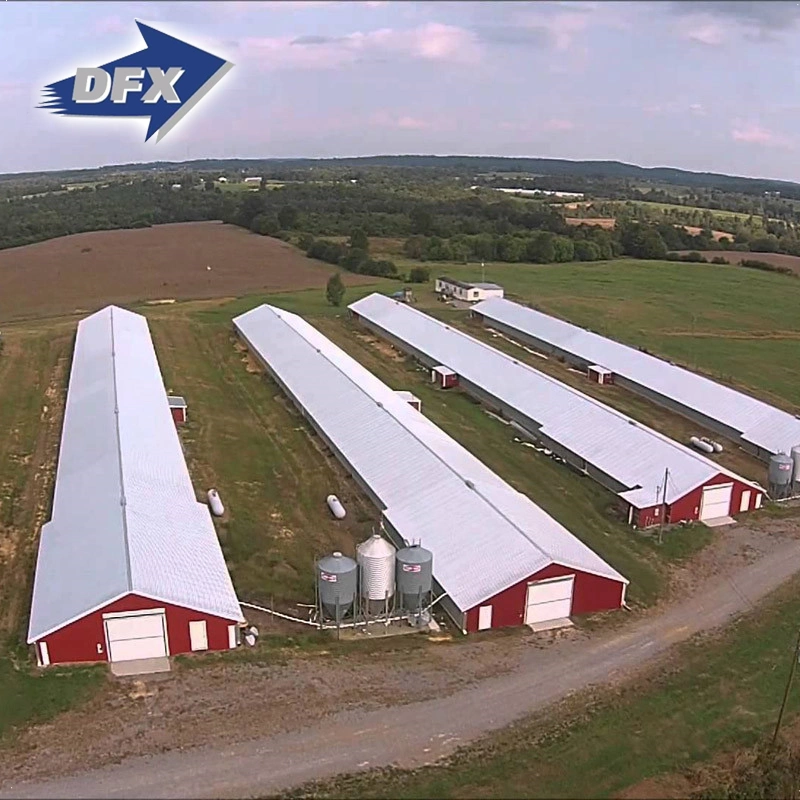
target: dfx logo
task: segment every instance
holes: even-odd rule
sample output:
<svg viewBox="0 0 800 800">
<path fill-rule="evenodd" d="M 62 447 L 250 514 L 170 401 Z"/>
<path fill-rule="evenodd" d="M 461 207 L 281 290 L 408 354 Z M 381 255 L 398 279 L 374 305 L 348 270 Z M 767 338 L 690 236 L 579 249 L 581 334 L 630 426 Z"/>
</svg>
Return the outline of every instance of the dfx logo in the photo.
<svg viewBox="0 0 800 800">
<path fill-rule="evenodd" d="M 49 85 L 44 90 L 46 99 L 39 107 L 60 115 L 74 116 L 120 118 L 127 117 L 150 118 L 145 141 L 157 133 L 156 142 L 160 141 L 216 85 L 233 66 L 230 62 L 136 21 L 147 48 L 98 67 L 79 67 L 74 76 Z"/>
</svg>

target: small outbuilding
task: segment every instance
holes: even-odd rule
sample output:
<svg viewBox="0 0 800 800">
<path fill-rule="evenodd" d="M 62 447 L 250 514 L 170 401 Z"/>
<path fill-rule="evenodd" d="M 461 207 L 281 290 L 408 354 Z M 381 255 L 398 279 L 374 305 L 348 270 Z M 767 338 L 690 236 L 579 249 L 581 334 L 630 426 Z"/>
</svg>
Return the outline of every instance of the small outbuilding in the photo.
<svg viewBox="0 0 800 800">
<path fill-rule="evenodd" d="M 604 367 L 597 365 L 590 365 L 587 369 L 587 377 L 593 382 L 602 385 L 610 385 L 614 383 L 614 376 L 612 371 Z"/>
<path fill-rule="evenodd" d="M 432 367 L 431 374 L 431 381 L 437 384 L 439 388 L 446 389 L 452 388 L 458 386 L 458 376 L 456 372 L 446 366 L 440 365 Z"/>
<path fill-rule="evenodd" d="M 176 424 L 185 424 L 187 420 L 187 404 L 184 398 L 180 396 L 168 396 L 168 403 L 172 417 Z"/>
<path fill-rule="evenodd" d="M 421 411 L 421 400 L 417 396 L 410 392 L 405 390 L 399 390 L 395 393 L 410 405 L 410 406 L 418 411 Z"/>
</svg>

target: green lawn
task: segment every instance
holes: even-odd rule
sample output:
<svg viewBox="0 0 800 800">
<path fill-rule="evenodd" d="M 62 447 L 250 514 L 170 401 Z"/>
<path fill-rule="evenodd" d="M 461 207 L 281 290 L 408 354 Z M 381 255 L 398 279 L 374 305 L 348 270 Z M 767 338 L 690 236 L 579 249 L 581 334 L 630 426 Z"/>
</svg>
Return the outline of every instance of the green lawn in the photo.
<svg viewBox="0 0 800 800">
<path fill-rule="evenodd" d="M 665 773 L 680 773 L 724 750 L 750 746 L 771 732 L 782 697 L 797 633 L 797 619 L 800 614 L 800 580 L 793 580 L 757 612 L 737 623 L 717 638 L 700 638 L 677 649 L 668 667 L 621 690 L 605 693 L 598 699 L 584 695 L 572 698 L 555 711 L 520 723 L 464 749 L 444 764 L 407 772 L 391 770 L 342 778 L 311 788 L 305 787 L 286 796 L 370 798 L 586 798 L 609 797 L 643 780 Z M 787 720 L 800 711 L 800 690 L 796 687 L 789 700 Z"/>
<path fill-rule="evenodd" d="M 510 298 L 532 302 L 542 310 L 632 345 L 643 345 L 651 351 L 695 367 L 721 379 L 730 380 L 772 398 L 780 398 L 791 403 L 797 403 L 796 362 L 800 353 L 800 280 L 793 277 L 737 267 L 624 259 L 606 262 L 545 265 L 488 263 L 485 267 L 485 279 L 503 284 Z M 481 280 L 480 265 L 432 264 L 432 275 L 446 274 L 466 280 Z M 742 339 L 743 335 L 762 338 L 755 340 Z"/>
<path fill-rule="evenodd" d="M 54 402 L 54 393 L 63 390 L 66 371 L 65 357 L 71 341 L 69 335 L 43 330 L 35 332 L 4 331 L 5 342 L 0 357 L 0 528 L 0 742 L 7 742 L 17 727 L 26 723 L 45 720 L 93 695 L 102 685 L 103 675 L 94 668 L 61 669 L 40 673 L 34 668 L 25 640 L 33 570 L 35 559 L 38 527 L 47 511 L 38 505 L 42 463 L 55 453 L 54 422 L 46 422 L 45 406 Z"/>
</svg>

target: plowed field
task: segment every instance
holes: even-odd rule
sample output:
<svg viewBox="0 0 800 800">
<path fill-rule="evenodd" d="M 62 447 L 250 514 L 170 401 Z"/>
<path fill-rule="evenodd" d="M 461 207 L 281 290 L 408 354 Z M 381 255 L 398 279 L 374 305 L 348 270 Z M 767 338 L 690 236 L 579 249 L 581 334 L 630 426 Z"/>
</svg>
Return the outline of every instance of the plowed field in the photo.
<svg viewBox="0 0 800 800">
<path fill-rule="evenodd" d="M 145 229 L 108 231 L 78 234 L 18 248 L 0 251 L 0 320 L 96 310 L 110 303 L 124 303 L 160 299 L 198 299 L 233 296 L 254 292 L 268 292 L 324 287 L 333 268 L 310 259 L 287 243 L 217 222 L 201 222 L 158 226 Z M 345 274 L 345 284 L 352 285 L 374 282 L 374 279 Z"/>
</svg>

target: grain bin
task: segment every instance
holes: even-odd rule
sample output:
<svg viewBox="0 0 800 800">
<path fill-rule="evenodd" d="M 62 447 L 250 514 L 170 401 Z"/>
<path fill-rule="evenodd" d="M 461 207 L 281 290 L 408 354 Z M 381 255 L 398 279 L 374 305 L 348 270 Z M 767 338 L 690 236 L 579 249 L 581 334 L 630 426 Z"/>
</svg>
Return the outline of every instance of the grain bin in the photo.
<svg viewBox="0 0 800 800">
<path fill-rule="evenodd" d="M 317 587 L 322 615 L 332 619 L 341 620 L 352 608 L 356 596 L 357 588 L 358 565 L 355 561 L 339 552 L 335 552 L 331 555 L 324 557 L 317 562 Z"/>
<path fill-rule="evenodd" d="M 792 476 L 794 464 L 792 458 L 784 453 L 777 453 L 770 458 L 769 463 L 769 470 L 768 477 L 770 494 L 777 499 L 787 498 L 791 493 Z"/>
<path fill-rule="evenodd" d="M 793 476 L 792 495 L 800 494 L 800 444 L 793 446 L 790 455 L 793 461 Z"/>
<path fill-rule="evenodd" d="M 418 612 L 428 604 L 428 599 L 432 589 L 432 565 L 433 553 L 417 545 L 399 549 L 396 554 L 396 585 L 400 607 L 405 611 Z"/>
<path fill-rule="evenodd" d="M 210 489 L 207 494 L 208 503 L 213 514 L 218 517 L 222 516 L 224 513 L 224 507 L 216 489 Z"/>
<path fill-rule="evenodd" d="M 394 596 L 395 588 L 395 548 L 379 534 L 373 534 L 370 538 L 358 545 L 356 556 L 360 571 L 361 597 L 367 601 L 367 610 L 371 613 L 379 613 L 385 610 L 388 601 Z"/>
</svg>

